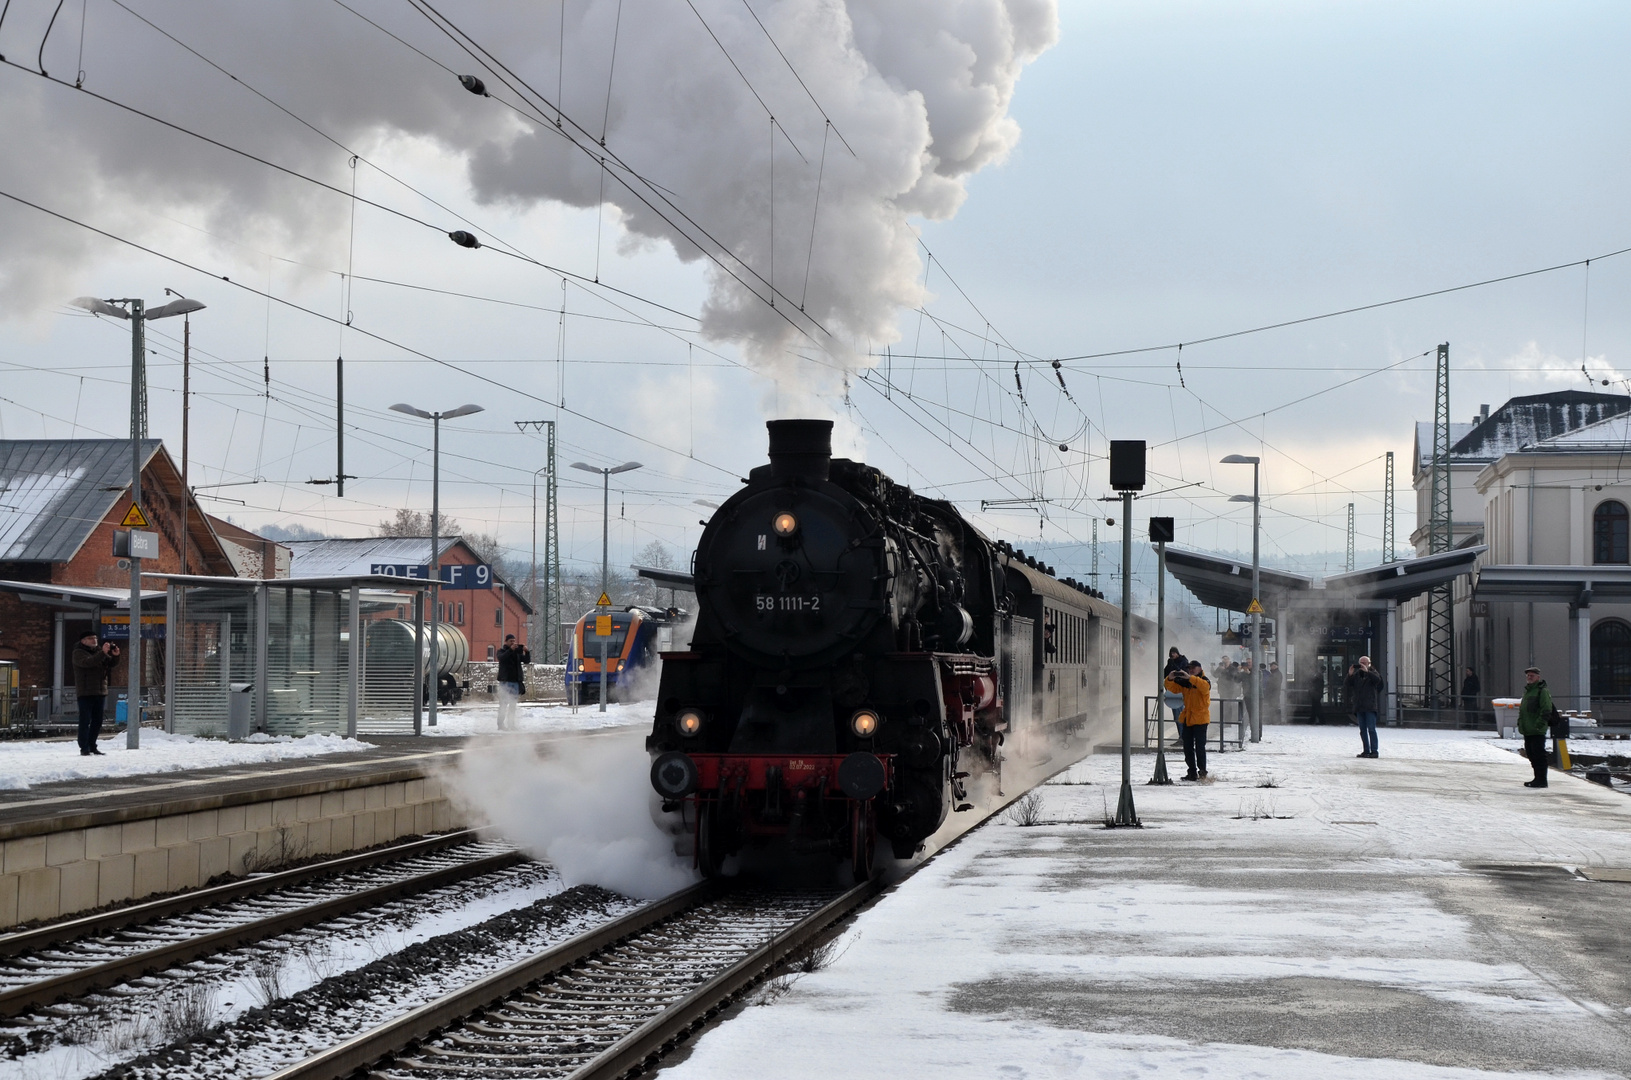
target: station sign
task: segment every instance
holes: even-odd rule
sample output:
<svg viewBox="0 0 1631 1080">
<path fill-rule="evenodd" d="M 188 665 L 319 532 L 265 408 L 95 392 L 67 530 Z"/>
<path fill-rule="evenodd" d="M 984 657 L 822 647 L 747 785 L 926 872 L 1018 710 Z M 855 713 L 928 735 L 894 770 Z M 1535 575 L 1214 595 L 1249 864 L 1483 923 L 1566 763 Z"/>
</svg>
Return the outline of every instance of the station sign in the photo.
<svg viewBox="0 0 1631 1080">
<path fill-rule="evenodd" d="M 130 616 L 104 613 L 101 617 L 101 636 L 104 640 L 129 641 Z M 162 615 L 143 615 L 140 620 L 142 640 L 163 640 L 166 636 L 166 617 Z"/>
<path fill-rule="evenodd" d="M 135 529 L 113 531 L 113 555 L 117 558 L 151 559 L 159 556 L 159 537 L 157 533 Z"/>
<path fill-rule="evenodd" d="M 477 590 L 490 589 L 494 580 L 490 564 L 442 564 L 439 569 L 442 588 L 449 590 Z M 429 580 L 429 564 L 393 564 L 375 563 L 370 565 L 369 574 L 391 577 L 400 577 L 418 580 Z"/>
</svg>

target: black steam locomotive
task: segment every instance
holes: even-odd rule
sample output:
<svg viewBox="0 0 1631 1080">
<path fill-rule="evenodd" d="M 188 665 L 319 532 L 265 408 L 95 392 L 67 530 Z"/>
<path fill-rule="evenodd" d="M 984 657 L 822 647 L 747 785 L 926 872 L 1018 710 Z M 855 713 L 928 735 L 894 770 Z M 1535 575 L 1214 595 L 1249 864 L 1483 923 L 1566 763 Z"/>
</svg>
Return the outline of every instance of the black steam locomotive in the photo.
<svg viewBox="0 0 1631 1080">
<path fill-rule="evenodd" d="M 1091 590 L 980 534 L 947 502 L 921 498 L 868 465 L 830 457 L 831 421 L 770 421 L 769 460 L 706 522 L 692 569 L 700 613 L 688 651 L 665 653 L 653 731 L 647 743 L 654 758 L 650 777 L 666 814 L 680 814 L 703 874 L 714 876 L 726 856 L 750 845 L 778 843 L 848 859 L 857 878 L 870 876 L 880 833 L 898 858 L 909 858 L 955 809 L 968 809 L 966 781 L 975 769 L 998 769 L 1005 739 L 1053 727 L 1079 726 L 1096 711 L 1109 673 L 1119 669 L 1119 612 Z"/>
</svg>

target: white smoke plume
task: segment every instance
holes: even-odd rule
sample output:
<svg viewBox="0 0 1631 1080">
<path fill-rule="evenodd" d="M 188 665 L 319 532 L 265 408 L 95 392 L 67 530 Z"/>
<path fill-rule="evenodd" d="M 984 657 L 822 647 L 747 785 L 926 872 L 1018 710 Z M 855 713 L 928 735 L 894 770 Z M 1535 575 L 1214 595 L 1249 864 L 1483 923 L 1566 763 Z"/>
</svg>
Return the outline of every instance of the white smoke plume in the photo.
<svg viewBox="0 0 1631 1080">
<path fill-rule="evenodd" d="M 508 737 L 471 745 L 444 778 L 453 800 L 477 822 L 490 824 L 515 845 L 554 866 L 568 885 L 595 884 L 641 900 L 662 897 L 697 880 L 689 858 L 674 855 L 672 839 L 651 820 L 650 758 L 643 746 L 645 731 L 638 729 L 553 741 L 545 747 L 531 746 Z"/>
<path fill-rule="evenodd" d="M 741 261 L 726 260 L 746 285 L 710 263 L 703 326 L 711 337 L 741 343 L 759 362 L 776 363 L 789 345 L 811 345 L 794 322 L 834 354 L 893 338 L 893 314 L 921 302 L 921 265 L 912 218 L 949 219 L 963 201 L 968 176 L 1007 155 L 1020 135 L 1008 111 L 1019 73 L 1057 38 L 1056 0 L 564 0 L 564 4 L 470 4 L 444 9 L 466 31 L 588 133 L 576 140 L 628 162 Z M 518 97 L 409 5 L 366 0 L 280 4 L 230 0 L 202 7 L 179 0 L 142 0 L 140 14 L 347 146 L 370 153 L 413 143 L 459 159 L 476 202 L 524 209 L 550 203 L 604 208 L 627 249 L 666 244 L 687 262 L 703 258 L 674 209 L 659 213 L 563 138 L 554 126 L 463 90 L 451 73 L 480 75 L 496 98 L 515 103 Z M 11 67 L 0 70 L 0 187 L 140 240 L 202 239 L 169 218 L 206 229 L 220 252 L 245 244 L 322 266 L 343 267 L 348 201 Z M 89 4 L 84 36 L 85 87 L 350 190 L 349 156 L 110 2 Z M 14 204 L 0 204 L 0 285 L 16 314 L 74 295 L 83 266 L 109 251 L 104 242 Z M 55 0 L 15 0 L 0 33 L 0 54 L 31 67 Z M 43 52 L 52 76 L 75 79 L 81 28 L 78 11 L 62 11 Z M 440 222 L 446 216 L 362 166 L 361 192 Z M 361 19 L 364 14 L 433 59 L 424 58 Z M 533 255 L 568 261 L 533 238 Z M 763 302 L 774 281 L 777 311 Z M 427 231 L 425 245 L 449 243 Z"/>
</svg>

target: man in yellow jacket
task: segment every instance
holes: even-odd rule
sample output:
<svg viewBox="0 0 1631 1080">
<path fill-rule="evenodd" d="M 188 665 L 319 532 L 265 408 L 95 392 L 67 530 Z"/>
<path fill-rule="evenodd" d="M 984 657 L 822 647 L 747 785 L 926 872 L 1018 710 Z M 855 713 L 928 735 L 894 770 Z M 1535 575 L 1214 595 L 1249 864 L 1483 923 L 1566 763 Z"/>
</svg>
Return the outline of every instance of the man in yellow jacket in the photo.
<svg viewBox="0 0 1631 1080">
<path fill-rule="evenodd" d="M 1198 660 L 1189 664 L 1187 673 L 1175 672 L 1167 678 L 1164 685 L 1169 690 L 1183 696 L 1183 707 L 1179 718 L 1181 739 L 1187 770 L 1182 780 L 1193 781 L 1207 778 L 1206 757 L 1206 737 L 1210 716 L 1210 694 L 1211 684 Z"/>
</svg>

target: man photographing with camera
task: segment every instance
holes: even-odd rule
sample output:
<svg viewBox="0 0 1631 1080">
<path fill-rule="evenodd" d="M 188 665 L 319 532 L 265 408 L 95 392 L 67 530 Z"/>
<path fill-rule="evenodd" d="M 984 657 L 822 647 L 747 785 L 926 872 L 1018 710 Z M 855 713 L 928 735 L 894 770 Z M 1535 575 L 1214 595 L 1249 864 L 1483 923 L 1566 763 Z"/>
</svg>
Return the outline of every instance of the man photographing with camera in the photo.
<svg viewBox="0 0 1631 1080">
<path fill-rule="evenodd" d="M 96 742 L 104 719 L 109 672 L 117 663 L 122 651 L 114 642 L 99 642 L 97 631 L 92 627 L 83 633 L 73 651 L 72 662 L 79 715 L 78 744 L 82 756 L 101 755 Z"/>
<path fill-rule="evenodd" d="M 1372 669 L 1370 656 L 1360 656 L 1357 666 L 1350 666 L 1344 685 L 1362 737 L 1362 752 L 1356 757 L 1365 758 L 1377 758 L 1379 754 L 1377 727 L 1384 686 L 1383 678 Z"/>
</svg>

